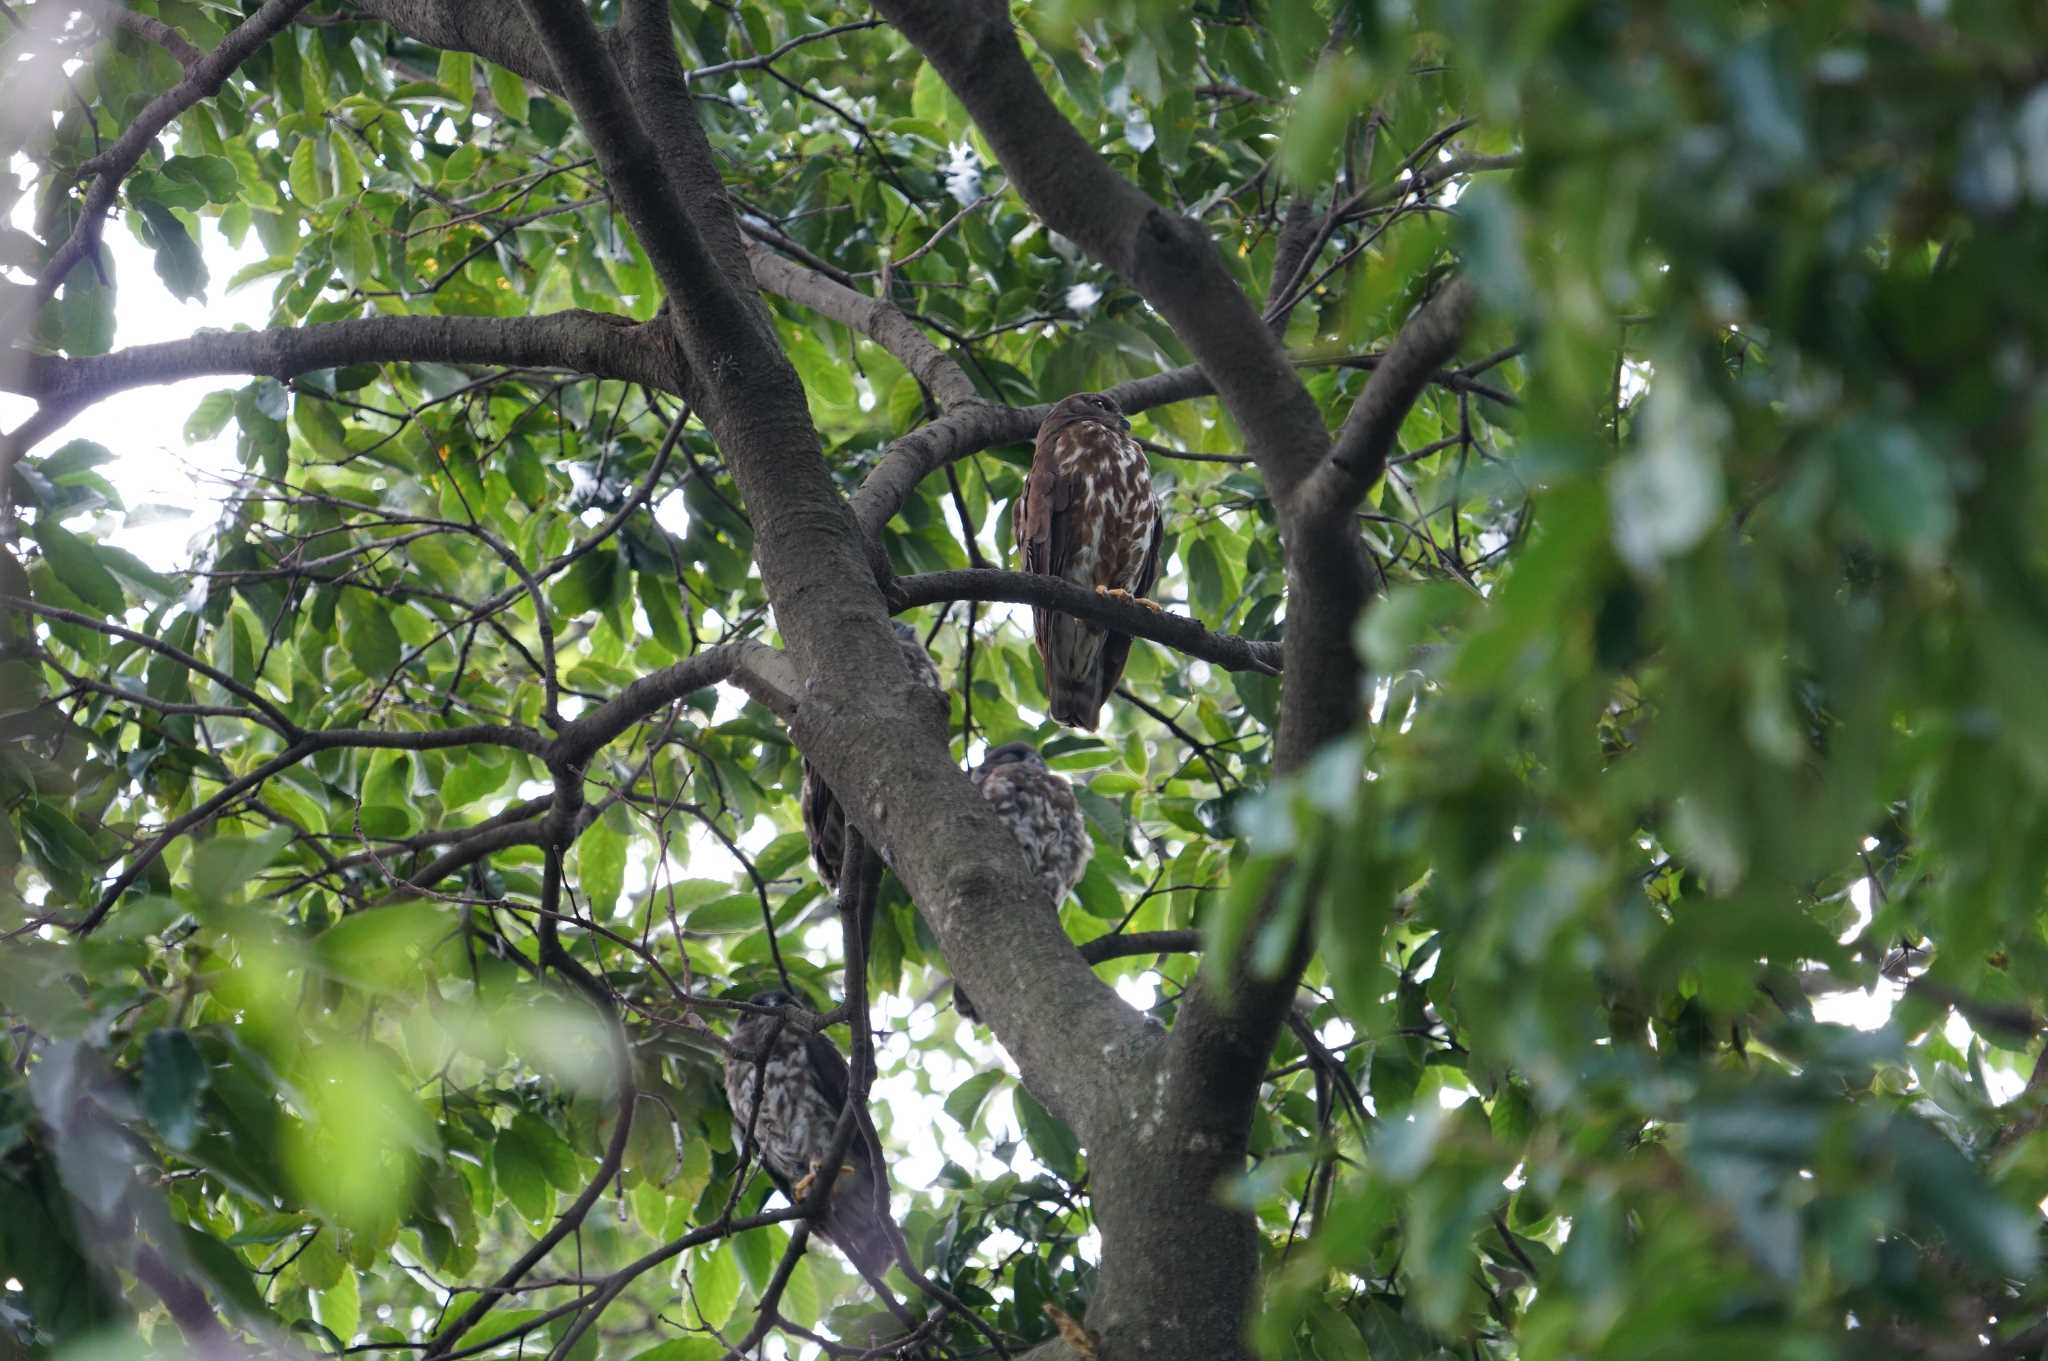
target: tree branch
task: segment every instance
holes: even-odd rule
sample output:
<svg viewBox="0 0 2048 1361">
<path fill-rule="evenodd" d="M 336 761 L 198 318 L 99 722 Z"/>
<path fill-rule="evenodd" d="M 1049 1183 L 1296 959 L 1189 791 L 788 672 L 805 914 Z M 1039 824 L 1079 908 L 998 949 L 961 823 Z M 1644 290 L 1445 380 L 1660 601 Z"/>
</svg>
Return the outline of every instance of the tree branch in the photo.
<svg viewBox="0 0 2048 1361">
<path fill-rule="evenodd" d="M 1330 456 L 1300 491 L 1300 507 L 1309 514 L 1348 512 L 1382 474 L 1402 422 L 1425 386 L 1460 345 L 1476 306 L 1476 295 L 1469 281 L 1455 279 L 1440 294 L 1411 315 L 1349 411 Z"/>
<path fill-rule="evenodd" d="M 757 248 L 747 252 L 754 278 L 762 288 L 865 334 L 896 358 L 945 410 L 966 403 L 982 401 L 970 378 L 957 362 L 943 353 L 894 305 L 882 299 L 871 298 L 777 254 Z"/>
<path fill-rule="evenodd" d="M 549 766 L 581 769 L 598 750 L 634 725 L 685 696 L 729 678 L 744 656 L 735 644 L 711 648 L 633 682 L 612 699 L 592 709 L 565 725 L 545 754 Z"/>
<path fill-rule="evenodd" d="M 103 355 L 66 358 L 10 349 L 0 353 L 0 389 L 37 399 L 40 410 L 0 441 L 0 485 L 4 485 L 16 458 L 85 407 L 118 391 L 209 375 L 241 374 L 288 378 L 313 370 L 351 364 L 416 361 L 560 368 L 642 384 L 675 394 L 683 391 L 684 375 L 661 325 L 591 311 L 571 310 L 542 316 L 499 318 L 422 316 L 365 318 L 299 327 L 239 332 L 204 331 L 187 339 L 132 347 Z"/>
<path fill-rule="evenodd" d="M 1041 575 L 985 569 L 963 569 L 897 578 L 890 585 L 892 602 L 898 610 L 956 600 L 1000 601 L 1048 607 L 1155 642 L 1234 671 L 1256 671 L 1273 676 L 1281 672 L 1282 644 L 1211 633 L 1191 616 L 1147 608 L 1090 591 L 1061 579 Z"/>
<path fill-rule="evenodd" d="M 100 17 L 112 26 L 130 31 L 163 48 L 188 71 L 205 60 L 205 55 L 172 26 L 159 19 L 133 11 L 117 0 L 73 0 L 74 4 Z"/>
<path fill-rule="evenodd" d="M 1163 930 L 1146 932 L 1118 933 L 1096 938 L 1078 946 L 1081 955 L 1091 965 L 1128 957 L 1172 953 L 1191 953 L 1201 949 L 1202 933 L 1197 930 Z"/>
<path fill-rule="evenodd" d="M 852 497 L 854 512 L 868 541 L 877 541 L 884 525 L 899 511 L 922 478 L 956 460 L 1004 444 L 1029 442 L 1051 408 L 1051 403 L 1013 408 L 975 400 L 964 402 L 892 443 Z M 1108 391 L 1127 414 L 1211 393 L 1213 389 L 1199 366 L 1184 366 L 1115 386 Z"/>
</svg>

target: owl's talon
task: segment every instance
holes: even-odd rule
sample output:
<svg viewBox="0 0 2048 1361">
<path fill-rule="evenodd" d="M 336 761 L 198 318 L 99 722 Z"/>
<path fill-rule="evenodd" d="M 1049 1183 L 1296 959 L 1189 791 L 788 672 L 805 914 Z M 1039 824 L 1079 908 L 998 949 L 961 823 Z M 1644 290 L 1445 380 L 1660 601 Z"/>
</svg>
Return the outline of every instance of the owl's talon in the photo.
<svg viewBox="0 0 2048 1361">
<path fill-rule="evenodd" d="M 816 1180 L 822 1169 L 814 1164 L 811 1170 L 790 1188 L 793 1202 L 801 1203 L 809 1198 L 815 1186 Z M 855 1174 L 855 1167 L 843 1163 L 838 1171 L 841 1178 L 849 1177 Z"/>
<path fill-rule="evenodd" d="M 1135 598 L 1135 603 L 1144 608 L 1154 613 L 1165 613 L 1164 607 L 1152 599 L 1140 596 Z"/>
<path fill-rule="evenodd" d="M 1128 603 L 1135 599 L 1129 591 L 1123 589 L 1096 585 L 1095 590 L 1098 595 Z"/>
</svg>

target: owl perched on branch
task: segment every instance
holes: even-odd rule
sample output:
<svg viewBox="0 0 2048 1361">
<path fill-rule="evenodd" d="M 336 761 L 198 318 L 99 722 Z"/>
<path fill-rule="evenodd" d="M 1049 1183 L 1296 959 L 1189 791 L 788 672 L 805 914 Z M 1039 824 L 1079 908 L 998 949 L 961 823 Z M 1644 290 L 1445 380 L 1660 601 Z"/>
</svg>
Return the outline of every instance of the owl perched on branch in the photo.
<svg viewBox="0 0 2048 1361">
<path fill-rule="evenodd" d="M 969 777 L 1023 848 L 1045 894 L 1055 910 L 1081 879 L 1094 848 L 1078 803 L 1068 780 L 1050 770 L 1036 748 L 1025 742 L 1014 742 L 992 750 Z M 979 1019 L 971 1003 L 956 985 L 953 997 L 956 1012 L 971 1022 Z"/>
<path fill-rule="evenodd" d="M 1105 394 L 1080 392 L 1056 403 L 1037 432 L 1033 461 L 1015 516 L 1015 533 L 1024 572 L 1057 577 L 1106 595 L 1142 598 L 1157 579 L 1163 525 L 1143 448 L 1128 434 L 1129 423 L 1114 400 Z M 1035 632 L 1053 719 L 1070 726 L 1093 730 L 1101 707 L 1124 673 L 1131 637 L 1047 608 L 1033 608 Z"/>
<path fill-rule="evenodd" d="M 782 1017 L 749 1012 L 734 1027 L 723 1076 L 736 1142 L 751 1147 L 777 1188 L 793 1204 L 801 1202 L 824 1167 L 849 1090 L 849 1068 L 835 1045 L 822 1035 L 791 1025 Z M 863 1275 L 878 1280 L 895 1260 L 890 1232 L 876 1204 L 877 1174 L 862 1136 L 855 1130 L 823 1210 L 812 1222 L 813 1231 L 851 1260 Z M 752 999 L 759 1006 L 805 1005 L 787 992 L 771 991 Z"/>
<path fill-rule="evenodd" d="M 834 794 L 807 759 L 802 762 L 801 809 L 805 832 L 820 881 L 837 892 L 845 841 L 845 812 Z M 944 686 L 938 671 L 913 629 L 901 622 L 891 624 L 913 678 L 934 691 L 943 692 Z"/>
</svg>

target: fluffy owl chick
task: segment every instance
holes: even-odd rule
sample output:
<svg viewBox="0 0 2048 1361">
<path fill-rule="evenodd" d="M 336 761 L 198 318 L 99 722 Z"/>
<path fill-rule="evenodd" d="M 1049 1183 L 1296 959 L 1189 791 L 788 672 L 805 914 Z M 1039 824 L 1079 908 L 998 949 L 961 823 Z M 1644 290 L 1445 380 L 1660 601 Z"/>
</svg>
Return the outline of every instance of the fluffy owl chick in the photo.
<svg viewBox="0 0 2048 1361">
<path fill-rule="evenodd" d="M 845 820 L 842 805 L 807 759 L 802 764 L 801 809 L 805 833 L 820 880 L 836 893 L 844 848 Z M 940 674 L 912 628 L 897 621 L 893 625 L 909 671 L 918 682 L 934 691 L 943 692 L 944 686 Z"/>
<path fill-rule="evenodd" d="M 1129 433 L 1129 423 L 1114 399 L 1103 393 L 1077 393 L 1054 405 L 1036 435 L 1033 460 L 1012 522 L 1023 571 L 1056 577 L 1103 594 L 1142 600 L 1158 576 L 1163 521 L 1153 489 L 1145 450 Z M 1101 708 L 1123 674 L 1131 645 L 1131 637 L 1054 610 L 1033 608 L 1035 640 L 1042 659 L 1051 715 L 1058 723 L 1093 730 Z"/>
<path fill-rule="evenodd" d="M 1081 878 L 1094 849 L 1078 803 L 1068 780 L 1050 770 L 1037 749 L 1028 743 L 1014 742 L 992 750 L 969 777 L 1023 848 L 1051 905 L 1056 909 Z M 956 986 L 953 999 L 956 1010 L 969 1022 L 979 1019 L 970 1001 Z"/>
<path fill-rule="evenodd" d="M 774 1184 L 793 1205 L 803 1198 L 797 1189 L 822 1172 L 849 1089 L 849 1068 L 834 1044 L 822 1035 L 806 1032 L 774 1016 L 746 1012 L 735 1026 L 723 1076 L 737 1141 L 748 1141 Z M 878 1279 L 895 1260 L 888 1229 L 875 1205 L 876 1173 L 863 1140 L 857 1132 L 845 1152 L 825 1208 L 812 1222 L 813 1232 L 847 1256 L 865 1275 Z M 786 992 L 773 991 L 751 999 L 761 1006 L 806 1005 Z"/>
</svg>

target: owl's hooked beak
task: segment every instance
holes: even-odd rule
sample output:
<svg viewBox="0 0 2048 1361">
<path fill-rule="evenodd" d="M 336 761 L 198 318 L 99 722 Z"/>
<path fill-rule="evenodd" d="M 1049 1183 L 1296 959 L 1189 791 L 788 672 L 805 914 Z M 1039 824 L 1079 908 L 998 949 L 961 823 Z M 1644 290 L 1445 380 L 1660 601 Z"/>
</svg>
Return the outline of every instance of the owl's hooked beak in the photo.
<svg viewBox="0 0 2048 1361">
<path fill-rule="evenodd" d="M 1131 423 L 1127 416 L 1119 416 L 1119 425 L 1123 431 L 1128 432 L 1131 430 Z"/>
</svg>

